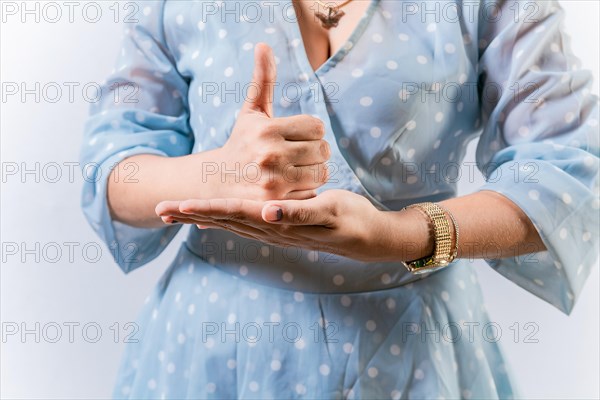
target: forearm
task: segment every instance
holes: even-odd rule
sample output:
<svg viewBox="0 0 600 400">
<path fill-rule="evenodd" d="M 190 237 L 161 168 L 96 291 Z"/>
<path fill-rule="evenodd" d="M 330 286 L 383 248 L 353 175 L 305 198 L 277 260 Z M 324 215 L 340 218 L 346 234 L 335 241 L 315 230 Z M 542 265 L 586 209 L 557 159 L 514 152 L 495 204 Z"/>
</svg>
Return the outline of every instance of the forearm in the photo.
<svg viewBox="0 0 600 400">
<path fill-rule="evenodd" d="M 458 258 L 476 259 L 480 258 L 493 259 L 518 256 L 524 254 L 544 251 L 546 248 L 532 223 L 522 210 L 510 200 L 497 192 L 487 191 L 480 191 L 472 194 L 446 200 L 438 203 L 444 208 L 453 214 L 459 227 L 459 235 Z M 399 260 L 412 260 L 424 257 L 433 253 L 433 236 L 426 216 L 415 210 L 394 212 L 393 224 L 397 227 L 395 242 L 402 241 L 401 251 L 395 253 Z"/>
<path fill-rule="evenodd" d="M 202 162 L 216 162 L 218 158 L 217 150 L 180 157 L 166 157 L 148 154 L 142 154 L 127 158 L 120 162 L 112 171 L 108 181 L 108 204 L 112 219 L 137 227 L 152 228 L 164 226 L 164 222 L 155 214 L 155 208 L 158 203 L 164 200 L 184 200 L 190 198 L 204 198 L 217 197 L 219 183 L 215 176 L 202 176 Z"/>
</svg>

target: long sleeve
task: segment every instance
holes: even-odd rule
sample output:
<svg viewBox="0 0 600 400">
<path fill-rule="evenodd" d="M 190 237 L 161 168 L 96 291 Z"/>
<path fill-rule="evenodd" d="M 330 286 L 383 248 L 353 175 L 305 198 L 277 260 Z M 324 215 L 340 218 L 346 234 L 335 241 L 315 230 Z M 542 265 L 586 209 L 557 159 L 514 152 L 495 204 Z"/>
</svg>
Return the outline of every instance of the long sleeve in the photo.
<svg viewBox="0 0 600 400">
<path fill-rule="evenodd" d="M 532 221 L 548 250 L 524 256 L 486 260 L 499 273 L 569 315 L 598 256 L 599 220 L 598 98 L 590 93 L 592 77 L 590 72 L 581 69 L 569 46 L 569 38 L 563 31 L 564 10 L 555 2 L 548 1 L 530 2 L 502 1 L 494 8 L 484 2 L 482 9 L 499 10 L 498 14 L 479 21 L 479 85 L 484 128 L 476 153 L 477 165 L 486 177 L 486 183 L 479 189 L 499 192 L 517 204 Z"/>
<path fill-rule="evenodd" d="M 124 272 L 128 272 L 150 261 L 160 254 L 176 234 L 180 226 L 151 229 L 135 228 L 111 219 L 107 202 L 107 190 L 109 174 L 118 162 L 137 154 L 153 154 L 165 156 L 182 156 L 190 153 L 193 145 L 193 137 L 189 124 L 187 95 L 188 83 L 178 72 L 165 40 L 162 22 L 163 18 L 164 1 L 138 2 L 137 23 L 125 23 L 123 43 L 116 68 L 106 82 L 101 85 L 100 100 L 92 104 L 89 118 L 85 126 L 81 157 L 86 178 L 82 195 L 82 207 L 85 215 L 92 227 L 108 246 L 115 260 Z M 125 175 L 113 177 L 135 185 L 136 165 L 128 163 Z"/>
</svg>

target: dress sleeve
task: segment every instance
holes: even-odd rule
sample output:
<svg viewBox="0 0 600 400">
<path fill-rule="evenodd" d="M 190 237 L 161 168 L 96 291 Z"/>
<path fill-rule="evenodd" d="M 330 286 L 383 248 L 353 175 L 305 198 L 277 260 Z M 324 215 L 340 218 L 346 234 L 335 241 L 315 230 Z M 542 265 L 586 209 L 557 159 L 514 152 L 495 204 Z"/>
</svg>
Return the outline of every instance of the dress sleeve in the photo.
<svg viewBox="0 0 600 400">
<path fill-rule="evenodd" d="M 598 98 L 590 93 L 592 78 L 590 71 L 581 70 L 579 61 L 570 50 L 569 37 L 563 32 L 564 10 L 554 1 L 517 1 L 483 2 L 481 10 L 487 10 L 485 19 L 480 13 L 479 33 L 479 84 L 483 129 L 476 153 L 477 164 L 487 181 L 480 189 L 501 193 L 520 207 L 533 223 L 546 247 L 546 251 L 515 257 L 485 260 L 494 270 L 569 315 L 593 266 L 597 264 L 599 233 L 599 191 Z"/>
<path fill-rule="evenodd" d="M 99 100 L 92 104 L 89 117 L 84 128 L 84 138 L 80 157 L 85 179 L 82 195 L 82 209 L 91 226 L 107 245 L 113 257 L 122 270 L 127 273 L 149 262 L 160 254 L 176 234 L 180 226 L 172 226 L 154 229 L 135 228 L 111 219 L 107 202 L 107 189 L 109 175 L 117 163 L 131 156 L 144 153 L 165 156 L 182 156 L 190 153 L 193 146 L 193 136 L 189 125 L 187 96 L 188 83 L 177 71 L 174 60 L 165 41 L 163 26 L 163 13 L 164 1 L 138 1 L 135 22 L 125 22 L 122 48 L 115 69 L 106 81 L 100 85 Z M 136 165 L 125 164 L 126 173 L 114 178 L 135 184 Z"/>
</svg>

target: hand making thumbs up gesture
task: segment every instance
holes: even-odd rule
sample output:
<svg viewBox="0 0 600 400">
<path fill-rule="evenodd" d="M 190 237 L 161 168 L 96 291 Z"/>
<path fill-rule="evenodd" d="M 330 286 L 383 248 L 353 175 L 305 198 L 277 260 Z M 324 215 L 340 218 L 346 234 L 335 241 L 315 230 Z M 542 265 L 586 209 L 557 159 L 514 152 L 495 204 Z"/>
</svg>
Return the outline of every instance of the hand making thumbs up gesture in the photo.
<svg viewBox="0 0 600 400">
<path fill-rule="evenodd" d="M 316 196 L 315 189 L 327 181 L 326 163 L 330 156 L 329 144 L 323 138 L 325 133 L 322 121 L 307 114 L 275 119 L 273 111 L 273 90 L 276 79 L 276 65 L 271 48 L 267 44 L 260 43 L 255 46 L 255 63 L 253 77 L 244 103 L 230 137 L 222 149 L 223 162 L 227 171 L 235 170 L 241 172 L 238 176 L 228 173 L 221 174 L 222 181 L 225 185 L 228 197 L 234 197 L 258 200 L 287 199 L 303 199 Z"/>
</svg>

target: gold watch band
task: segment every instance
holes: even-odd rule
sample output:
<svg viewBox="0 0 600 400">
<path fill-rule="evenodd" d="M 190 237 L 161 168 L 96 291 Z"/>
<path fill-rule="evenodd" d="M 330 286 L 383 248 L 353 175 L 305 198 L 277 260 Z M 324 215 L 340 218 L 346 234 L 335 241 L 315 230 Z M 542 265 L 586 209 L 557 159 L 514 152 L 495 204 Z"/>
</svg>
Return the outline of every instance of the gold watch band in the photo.
<svg viewBox="0 0 600 400">
<path fill-rule="evenodd" d="M 414 208 L 422 212 L 430 221 L 433 227 L 434 237 L 434 250 L 432 255 L 416 260 L 403 263 L 412 273 L 422 273 L 444 267 L 454 260 L 458 243 L 456 242 L 455 249 L 453 249 L 452 242 L 453 237 L 449 222 L 446 216 L 446 211 L 436 203 L 428 202 L 418 203 L 405 207 L 405 209 Z M 451 217 L 454 229 L 454 237 L 456 237 L 457 231 L 457 225 L 452 215 Z"/>
</svg>

